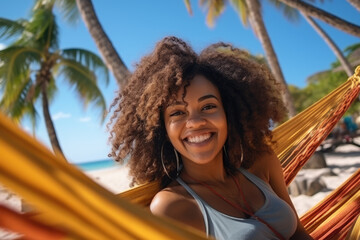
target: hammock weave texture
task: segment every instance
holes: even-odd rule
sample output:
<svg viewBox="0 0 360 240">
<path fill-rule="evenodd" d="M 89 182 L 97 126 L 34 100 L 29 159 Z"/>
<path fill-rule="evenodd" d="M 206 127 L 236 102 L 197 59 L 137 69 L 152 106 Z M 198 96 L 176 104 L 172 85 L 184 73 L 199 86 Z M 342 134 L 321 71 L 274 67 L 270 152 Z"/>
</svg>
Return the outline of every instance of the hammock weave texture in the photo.
<svg viewBox="0 0 360 240">
<path fill-rule="evenodd" d="M 20 129 L 4 116 L 0 114 L 0 182 L 21 196 L 34 206 L 41 214 L 39 220 L 49 224 L 57 225 L 66 230 L 69 234 L 68 238 L 73 239 L 206 239 L 205 235 L 191 228 L 173 221 L 153 216 L 147 209 L 138 205 L 147 206 L 154 195 L 159 189 L 159 184 L 155 182 L 140 186 L 116 196 L 93 181 L 75 167 L 67 163 L 60 157 L 53 154 L 46 148 Z M 284 175 L 288 185 L 291 181 L 323 140 L 327 136 L 358 94 L 360 89 L 360 66 L 353 76 L 341 86 L 306 110 L 280 126 L 274 130 L 274 136 L 277 144 L 273 147 L 284 168 Z M 352 229 L 348 236 L 358 236 L 360 225 L 360 220 L 356 221 L 360 207 L 360 179 L 358 171 L 345 183 L 301 218 L 307 230 L 317 239 L 335 239 L 344 238 L 351 227 Z M 133 204 L 128 201 L 139 204 Z"/>
</svg>

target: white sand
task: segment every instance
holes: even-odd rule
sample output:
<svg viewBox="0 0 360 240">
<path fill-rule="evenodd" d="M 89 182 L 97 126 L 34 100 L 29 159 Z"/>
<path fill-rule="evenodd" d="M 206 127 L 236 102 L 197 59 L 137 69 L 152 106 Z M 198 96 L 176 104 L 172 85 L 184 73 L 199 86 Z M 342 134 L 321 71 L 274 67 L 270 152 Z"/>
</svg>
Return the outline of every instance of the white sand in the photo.
<svg viewBox="0 0 360 240">
<path fill-rule="evenodd" d="M 128 175 L 128 168 L 125 166 L 114 166 L 116 167 L 104 168 L 105 169 L 86 171 L 85 173 L 95 181 L 104 187 L 111 191 L 115 193 L 119 193 L 129 188 L 130 178 Z"/>
<path fill-rule="evenodd" d="M 318 203 L 350 177 L 360 166 L 360 148 L 352 145 L 344 145 L 339 147 L 332 153 L 326 153 L 325 156 L 326 162 L 328 166 L 336 176 L 321 176 L 322 179 L 326 184 L 327 189 L 316 194 L 312 196 L 299 195 L 295 197 L 291 197 L 299 216 L 301 216 L 307 211 Z M 299 171 L 298 176 L 303 176 L 309 178 L 313 178 L 320 175 L 325 169 L 305 169 Z"/>
<path fill-rule="evenodd" d="M 292 197 L 293 202 L 299 215 L 300 216 L 314 206 L 333 190 L 340 185 L 360 167 L 360 148 L 350 145 L 345 145 L 337 148 L 335 152 L 326 154 L 326 160 L 329 169 L 331 169 L 337 176 L 326 176 L 321 177 L 324 181 L 326 183 L 327 189 L 312 196 L 300 195 L 296 197 Z M 130 180 L 127 167 L 117 166 L 98 170 L 87 171 L 86 174 L 101 185 L 114 193 L 118 193 L 128 189 Z M 19 197 L 0 187 L 0 203 L 19 211 L 21 210 L 21 202 Z M 320 175 L 325 169 L 317 169 L 319 170 L 310 169 L 308 170 L 301 170 L 298 174 L 298 176 L 302 176 L 310 178 L 313 178 Z M 0 231 L 0 239 L 13 239 L 14 235 L 10 233 L 6 233 Z"/>
</svg>

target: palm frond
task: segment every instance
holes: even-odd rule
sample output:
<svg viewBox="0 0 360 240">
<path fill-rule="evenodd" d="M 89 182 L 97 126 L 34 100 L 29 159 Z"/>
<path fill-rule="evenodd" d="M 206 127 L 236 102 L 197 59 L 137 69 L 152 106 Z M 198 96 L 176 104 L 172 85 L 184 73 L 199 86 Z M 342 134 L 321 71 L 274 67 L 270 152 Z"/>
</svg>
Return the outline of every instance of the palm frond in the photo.
<svg viewBox="0 0 360 240">
<path fill-rule="evenodd" d="M 291 7 L 285 4 L 278 0 L 269 0 L 269 2 L 273 5 L 279 10 L 282 12 L 285 17 L 286 18 L 290 21 L 295 22 L 299 20 L 300 15 L 298 10 Z"/>
<path fill-rule="evenodd" d="M 59 45 L 58 38 L 58 27 L 56 23 L 55 16 L 51 9 L 43 7 L 44 8 L 39 8 L 34 11 L 31 19 L 26 26 L 26 30 L 34 35 L 35 39 L 28 39 L 30 43 L 34 44 L 36 45 L 31 45 L 40 49 L 45 47 L 54 49 L 58 49 Z"/>
<path fill-rule="evenodd" d="M 92 52 L 84 49 L 78 49 L 71 48 L 67 49 L 63 49 L 60 54 L 63 58 L 72 60 L 80 63 L 84 66 L 88 68 L 95 73 L 96 73 L 99 78 L 101 78 L 105 79 L 105 83 L 108 84 L 109 82 L 109 71 L 104 63 L 100 57 Z"/>
<path fill-rule="evenodd" d="M 9 38 L 14 37 L 21 34 L 23 32 L 24 28 L 24 20 L 21 20 L 15 21 L 3 18 L 0 18 L 0 38 L 8 39 Z"/>
<path fill-rule="evenodd" d="M 217 17 L 219 17 L 224 10 L 226 1 L 222 0 L 200 0 L 200 6 L 204 7 L 206 9 L 207 13 L 206 19 L 206 23 L 209 27 L 213 27 L 214 25 L 214 23 Z"/>
<path fill-rule="evenodd" d="M 184 3 L 187 10 L 190 15 L 193 15 L 192 9 L 191 5 L 190 0 L 184 0 Z"/>
<path fill-rule="evenodd" d="M 35 117 L 36 111 L 34 105 L 34 101 L 30 101 L 27 97 L 32 85 L 32 81 L 29 77 L 26 81 L 23 81 L 21 85 L 16 88 L 14 92 L 5 92 L 0 102 L 1 109 L 16 122 L 20 122 L 22 118 L 26 115 L 30 116 L 33 121 L 36 121 L 36 115 Z"/>
<path fill-rule="evenodd" d="M 41 58 L 41 53 L 36 49 L 28 47 L 16 46 L 11 46 L 0 51 L 0 61 L 2 64 L 0 67 L 0 77 L 6 85 L 12 84 L 10 85 L 16 85 L 18 80 L 22 77 L 27 75 L 31 65 L 33 65 L 37 63 L 40 64 Z"/>
<path fill-rule="evenodd" d="M 58 66 L 58 73 L 57 71 L 58 76 L 62 76 L 68 83 L 70 87 L 74 87 L 80 99 L 83 103 L 85 108 L 90 103 L 94 104 L 94 106 L 100 108 L 102 116 L 102 121 L 104 120 L 105 116 L 106 109 L 106 105 L 105 100 L 96 82 L 96 78 L 94 73 L 84 66 L 77 62 L 73 60 L 68 59 L 64 59 L 58 63 L 61 66 Z"/>
<path fill-rule="evenodd" d="M 247 26 L 248 24 L 248 11 L 246 3 L 244 0 L 230 0 L 231 5 L 232 5 L 236 12 L 239 16 L 244 26 Z"/>
<path fill-rule="evenodd" d="M 55 4 L 61 13 L 63 18 L 67 21 L 73 23 L 79 21 L 80 17 L 80 15 L 75 0 L 56 0 Z"/>
<path fill-rule="evenodd" d="M 345 54 L 346 52 L 348 56 L 349 55 L 355 51 L 356 50 L 360 48 L 360 43 L 356 43 L 356 44 L 351 45 L 345 48 L 344 50 Z"/>
<path fill-rule="evenodd" d="M 30 70 L 28 70 L 28 71 L 22 74 L 17 76 L 11 81 L 4 82 L 4 84 L 0 86 L 3 93 L 3 94 L 1 98 L 1 106 L 5 108 L 9 108 L 17 99 L 21 93 L 22 92 L 26 90 L 28 95 L 28 93 L 31 89 L 31 82 L 29 72 L 30 74 Z M 27 86 L 29 87 L 29 89 L 24 87 Z"/>
<path fill-rule="evenodd" d="M 58 1 L 56 0 L 37 0 L 33 2 L 35 3 L 34 4 L 32 10 L 32 11 L 36 11 L 37 9 L 46 7 L 48 8 L 52 8 L 55 3 L 55 1 Z"/>
</svg>

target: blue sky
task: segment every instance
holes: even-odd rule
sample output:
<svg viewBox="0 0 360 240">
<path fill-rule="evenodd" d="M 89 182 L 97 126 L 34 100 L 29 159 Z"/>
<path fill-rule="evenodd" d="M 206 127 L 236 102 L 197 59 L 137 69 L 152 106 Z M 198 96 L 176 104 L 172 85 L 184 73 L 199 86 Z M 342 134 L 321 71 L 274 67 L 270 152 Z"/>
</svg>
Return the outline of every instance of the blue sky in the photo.
<svg viewBox="0 0 360 240">
<path fill-rule="evenodd" d="M 209 44 L 220 41 L 229 42 L 238 47 L 246 49 L 253 54 L 264 54 L 260 43 L 250 28 L 244 27 L 232 7 L 228 6 L 213 28 L 207 27 L 205 23 L 205 11 L 199 7 L 198 1 L 191 1 L 193 9 L 193 16 L 188 14 L 182 0 L 159 0 L 155 1 L 143 0 L 122 1 L 114 0 L 93 0 L 96 12 L 106 32 L 112 41 L 116 49 L 130 70 L 134 69 L 134 64 L 145 54 L 151 51 L 157 41 L 168 35 L 174 35 L 185 39 L 198 51 Z M 327 70 L 336 59 L 328 47 L 306 21 L 301 18 L 295 23 L 289 23 L 279 11 L 263 0 L 263 15 L 287 83 L 301 87 L 306 86 L 306 78 L 318 71 Z M 59 91 L 50 109 L 61 145 L 66 156 L 72 162 L 79 162 L 106 159 L 110 148 L 107 142 L 108 134 L 106 130 L 106 122 L 101 125 L 99 111 L 90 107 L 84 109 L 73 92 L 65 83 L 59 80 Z M 58 16 L 58 23 L 60 27 L 60 48 L 83 48 L 99 53 L 90 35 L 81 20 L 75 25 L 67 24 Z M 11 19 L 28 18 L 33 1 L 29 0 L 1 0 L 0 17 Z M 323 9 L 360 26 L 360 14 L 346 0 L 332 0 L 318 5 Z M 360 39 L 317 21 L 342 49 L 352 44 L 360 42 Z M 113 77 L 111 77 L 109 86 L 101 85 L 108 106 L 112 103 L 117 86 Z M 50 146 L 43 121 L 40 121 L 36 129 L 36 137 L 46 145 Z M 30 124 L 26 120 L 21 124 L 26 130 L 30 130 Z M 0 40 L 0 46 L 4 47 L 8 42 Z M 38 112 L 42 113 L 39 105 Z"/>
</svg>

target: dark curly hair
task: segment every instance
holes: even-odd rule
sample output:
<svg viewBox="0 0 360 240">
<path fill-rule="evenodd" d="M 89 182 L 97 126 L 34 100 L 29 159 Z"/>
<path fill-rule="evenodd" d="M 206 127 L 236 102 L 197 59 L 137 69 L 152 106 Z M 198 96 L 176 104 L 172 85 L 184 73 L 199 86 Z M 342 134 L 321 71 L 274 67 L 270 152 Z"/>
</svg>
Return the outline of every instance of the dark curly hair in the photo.
<svg viewBox="0 0 360 240">
<path fill-rule="evenodd" d="M 249 168 L 256 159 L 258 153 L 264 151 L 272 151 L 270 146 L 272 134 L 270 128 L 270 121 L 276 122 L 282 120 L 285 110 L 276 82 L 267 68 L 251 60 L 248 53 L 225 43 L 219 43 L 211 45 L 198 54 L 185 42 L 175 37 L 166 37 L 157 44 L 154 51 L 141 59 L 125 88 L 114 101 L 112 105 L 115 109 L 108 125 L 111 129 L 109 140 L 112 145 L 110 156 L 121 162 L 128 161 L 133 182 L 139 184 L 159 180 L 164 184 L 170 181 L 163 168 L 161 161 L 161 151 L 163 146 L 164 161 L 167 169 L 171 176 L 176 176 L 176 163 L 173 148 L 166 138 L 166 132 L 162 115 L 164 108 L 171 100 L 175 99 L 178 91 L 181 87 L 189 85 L 192 78 L 196 75 L 203 75 L 219 89 L 227 118 L 228 126 L 228 137 L 226 144 L 228 158 L 224 158 L 224 165 L 227 172 L 231 175 L 239 167 Z M 244 161 L 240 163 L 242 156 Z"/>
</svg>

